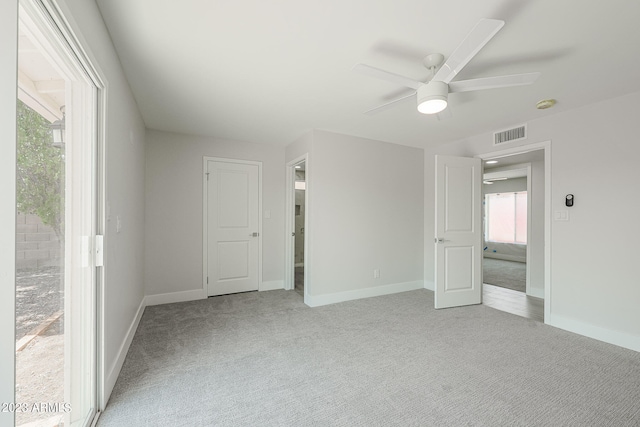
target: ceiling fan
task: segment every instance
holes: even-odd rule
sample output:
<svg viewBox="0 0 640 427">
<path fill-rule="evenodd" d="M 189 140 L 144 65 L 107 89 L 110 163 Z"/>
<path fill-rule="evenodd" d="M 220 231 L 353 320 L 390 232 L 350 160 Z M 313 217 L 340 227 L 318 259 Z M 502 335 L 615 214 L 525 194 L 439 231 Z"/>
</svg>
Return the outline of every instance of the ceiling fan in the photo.
<svg viewBox="0 0 640 427">
<path fill-rule="evenodd" d="M 452 81 L 463 68 L 495 35 L 504 25 L 504 21 L 493 19 L 481 19 L 461 43 L 443 64 L 444 55 L 438 53 L 429 55 L 423 60 L 424 64 L 431 72 L 431 78 L 426 82 L 417 81 L 407 77 L 364 64 L 358 64 L 354 67 L 355 71 L 398 84 L 416 90 L 410 94 L 394 100 L 369 110 L 365 114 L 374 114 L 386 109 L 406 99 L 416 96 L 418 111 L 424 114 L 436 114 L 444 110 L 448 104 L 448 93 L 463 92 L 526 85 L 531 84 L 540 76 L 539 72 L 482 78 L 458 81 Z"/>
</svg>

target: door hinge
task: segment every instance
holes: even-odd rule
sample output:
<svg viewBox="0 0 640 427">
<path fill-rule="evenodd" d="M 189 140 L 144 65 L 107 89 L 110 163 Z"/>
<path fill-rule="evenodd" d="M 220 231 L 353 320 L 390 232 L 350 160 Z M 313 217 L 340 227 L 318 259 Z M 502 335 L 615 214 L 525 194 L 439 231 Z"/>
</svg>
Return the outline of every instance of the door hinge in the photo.
<svg viewBox="0 0 640 427">
<path fill-rule="evenodd" d="M 209 283 L 209 279 L 207 276 L 206 281 L 207 285 Z"/>
</svg>

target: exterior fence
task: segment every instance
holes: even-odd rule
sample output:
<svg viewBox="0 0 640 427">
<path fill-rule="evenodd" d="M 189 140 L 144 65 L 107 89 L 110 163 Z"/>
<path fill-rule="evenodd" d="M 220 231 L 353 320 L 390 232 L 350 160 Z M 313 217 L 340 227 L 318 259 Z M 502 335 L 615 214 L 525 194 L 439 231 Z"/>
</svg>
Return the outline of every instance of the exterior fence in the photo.
<svg viewBox="0 0 640 427">
<path fill-rule="evenodd" d="M 57 266 L 60 264 L 61 252 L 61 243 L 52 228 L 43 224 L 38 215 L 17 213 L 17 235 L 16 265 L 17 269 L 28 269 L 49 266 Z"/>
</svg>

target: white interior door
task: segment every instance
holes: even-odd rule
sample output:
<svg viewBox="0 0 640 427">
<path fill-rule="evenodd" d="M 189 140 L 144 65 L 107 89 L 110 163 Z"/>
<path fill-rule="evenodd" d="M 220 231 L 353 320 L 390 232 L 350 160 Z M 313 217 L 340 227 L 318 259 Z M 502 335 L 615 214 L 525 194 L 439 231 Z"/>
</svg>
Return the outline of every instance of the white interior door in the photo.
<svg viewBox="0 0 640 427">
<path fill-rule="evenodd" d="M 480 159 L 443 156 L 436 156 L 436 206 L 435 295 L 435 309 L 475 304 L 480 304 L 482 297 L 482 222 L 481 203 L 482 165 Z"/>
<path fill-rule="evenodd" d="M 238 163 L 209 160 L 207 164 L 208 179 L 207 184 L 207 240 L 208 244 L 207 278 L 208 296 L 258 290 L 259 286 L 259 168 L 257 164 Z"/>
</svg>

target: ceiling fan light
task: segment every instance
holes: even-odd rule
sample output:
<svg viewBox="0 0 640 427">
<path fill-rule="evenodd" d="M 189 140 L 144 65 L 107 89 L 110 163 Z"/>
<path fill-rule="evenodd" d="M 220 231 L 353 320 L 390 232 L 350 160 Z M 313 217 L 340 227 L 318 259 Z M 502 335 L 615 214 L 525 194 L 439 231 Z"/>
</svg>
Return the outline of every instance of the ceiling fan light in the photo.
<svg viewBox="0 0 640 427">
<path fill-rule="evenodd" d="M 434 98 L 425 100 L 417 107 L 419 112 L 425 114 L 434 114 L 438 113 L 442 111 L 447 107 L 447 103 L 446 99 L 438 98 Z"/>
<path fill-rule="evenodd" d="M 420 113 L 427 114 L 435 114 L 441 112 L 447 107 L 448 91 L 448 86 L 445 82 L 433 81 L 417 89 L 417 108 Z"/>
</svg>

